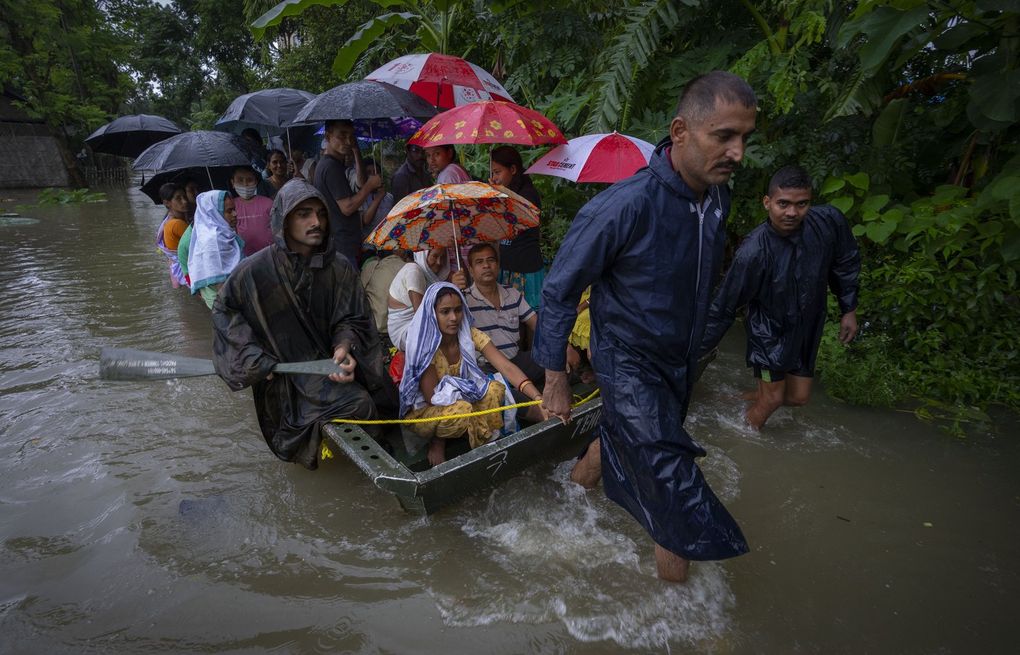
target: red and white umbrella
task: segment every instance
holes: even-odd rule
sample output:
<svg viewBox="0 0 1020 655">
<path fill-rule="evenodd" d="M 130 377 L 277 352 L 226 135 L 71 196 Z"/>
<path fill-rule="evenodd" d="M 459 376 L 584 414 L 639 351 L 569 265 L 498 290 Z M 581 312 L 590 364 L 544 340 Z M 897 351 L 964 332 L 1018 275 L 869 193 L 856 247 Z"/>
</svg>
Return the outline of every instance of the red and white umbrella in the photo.
<svg viewBox="0 0 1020 655">
<path fill-rule="evenodd" d="M 482 68 L 459 57 L 435 53 L 406 55 L 395 59 L 372 72 L 365 79 L 386 82 L 415 93 L 436 107 L 447 109 L 482 100 L 504 100 L 513 102 L 511 96 L 494 77 Z"/>
<path fill-rule="evenodd" d="M 647 165 L 656 147 L 643 140 L 614 132 L 610 134 L 597 134 L 581 136 L 570 140 L 565 144 L 555 147 L 533 164 L 526 172 L 530 174 L 551 175 L 582 183 L 593 182 L 612 183 L 632 175 L 639 169 Z"/>
</svg>

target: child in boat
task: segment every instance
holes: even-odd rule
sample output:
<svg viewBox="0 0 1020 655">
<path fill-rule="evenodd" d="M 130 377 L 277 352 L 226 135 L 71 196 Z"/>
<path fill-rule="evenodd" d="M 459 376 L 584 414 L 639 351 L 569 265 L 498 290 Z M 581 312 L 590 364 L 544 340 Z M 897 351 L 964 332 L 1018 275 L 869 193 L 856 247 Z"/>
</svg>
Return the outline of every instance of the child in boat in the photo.
<svg viewBox="0 0 1020 655">
<path fill-rule="evenodd" d="M 400 388 L 400 417 L 405 418 L 430 418 L 463 414 L 501 406 L 506 395 L 504 383 L 488 378 L 478 367 L 476 359 L 479 353 L 512 385 L 533 400 L 541 400 L 540 389 L 502 354 L 485 334 L 471 326 L 470 312 L 466 309 L 463 296 L 457 287 L 447 282 L 436 282 L 428 287 L 407 332 L 405 369 Z M 471 449 L 486 443 L 496 436 L 503 423 L 500 411 L 483 415 L 411 424 L 411 430 L 429 440 L 428 459 L 433 466 L 445 461 L 445 440 L 467 435 Z M 538 406 L 529 408 L 529 419 L 542 420 L 547 417 Z"/>
</svg>

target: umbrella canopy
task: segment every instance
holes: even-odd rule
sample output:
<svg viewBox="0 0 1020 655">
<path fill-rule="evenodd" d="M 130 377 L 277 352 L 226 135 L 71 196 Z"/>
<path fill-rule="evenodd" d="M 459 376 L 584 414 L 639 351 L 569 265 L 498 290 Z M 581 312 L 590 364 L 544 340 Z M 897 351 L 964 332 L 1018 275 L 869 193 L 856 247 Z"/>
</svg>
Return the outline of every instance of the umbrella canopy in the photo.
<svg viewBox="0 0 1020 655">
<path fill-rule="evenodd" d="M 447 109 L 482 100 L 504 100 L 513 102 L 512 97 L 493 76 L 480 67 L 458 57 L 435 53 L 406 55 L 393 60 L 369 74 L 366 79 L 386 82 L 415 93 L 437 107 Z"/>
<path fill-rule="evenodd" d="M 422 121 L 412 117 L 393 119 L 366 119 L 355 121 L 355 133 L 359 140 L 372 142 L 399 139 L 406 139 L 413 135 L 423 125 Z M 323 124 L 314 135 L 324 135 L 325 129 Z"/>
<path fill-rule="evenodd" d="M 128 157 L 135 157 L 152 145 L 182 132 L 180 128 L 167 118 L 155 115 L 138 114 L 120 117 L 94 131 L 85 141 L 93 151 Z"/>
<path fill-rule="evenodd" d="M 253 128 L 266 135 L 281 134 L 303 107 L 316 96 L 312 93 L 291 88 L 272 88 L 241 95 L 235 99 L 217 121 L 214 127 L 218 130 L 238 133 L 247 128 Z"/>
<path fill-rule="evenodd" d="M 250 165 L 259 158 L 241 137 L 229 133 L 212 131 L 194 131 L 182 133 L 153 145 L 138 156 L 132 166 L 136 170 L 167 171 L 195 167 L 242 166 Z"/>
<path fill-rule="evenodd" d="M 200 193 L 214 189 L 230 190 L 230 178 L 234 167 L 213 167 L 207 169 L 203 167 L 195 167 L 178 170 L 166 171 L 155 174 L 141 186 L 140 190 L 158 205 L 162 203 L 159 191 L 163 184 L 170 182 L 184 183 L 190 179 L 195 181 L 198 185 Z"/>
<path fill-rule="evenodd" d="M 424 119 L 435 115 L 436 109 L 413 93 L 387 83 L 363 80 L 337 86 L 315 97 L 307 103 L 295 118 L 294 123 L 311 123 L 331 120 L 346 119 L 354 121 L 357 129 L 359 123 L 376 119 L 386 119 L 395 120 L 408 117 Z"/>
<path fill-rule="evenodd" d="M 415 251 L 466 243 L 512 239 L 525 230 L 539 226 L 539 209 L 526 199 L 504 187 L 478 182 L 459 184 L 438 184 L 411 194 L 402 199 L 367 238 L 366 243 L 385 250 L 399 249 Z"/>
<path fill-rule="evenodd" d="M 449 110 L 435 116 L 426 122 L 418 132 L 409 140 L 410 144 L 422 146 L 491 143 L 509 143 L 533 146 L 544 144 L 559 144 L 568 142 L 560 130 L 548 119 L 538 112 L 506 101 L 481 101 Z"/>
<path fill-rule="evenodd" d="M 529 168 L 525 173 L 555 176 L 582 183 L 591 182 L 612 183 L 632 175 L 639 169 L 647 165 L 654 151 L 654 145 L 642 140 L 615 132 L 608 134 L 595 134 L 578 137 L 552 149 Z"/>
</svg>

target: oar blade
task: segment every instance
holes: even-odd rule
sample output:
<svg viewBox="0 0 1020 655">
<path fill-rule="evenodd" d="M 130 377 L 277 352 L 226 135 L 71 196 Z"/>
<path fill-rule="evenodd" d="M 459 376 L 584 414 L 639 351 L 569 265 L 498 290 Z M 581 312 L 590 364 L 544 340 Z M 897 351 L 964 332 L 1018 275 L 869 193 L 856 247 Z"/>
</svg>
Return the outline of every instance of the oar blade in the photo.
<svg viewBox="0 0 1020 655">
<path fill-rule="evenodd" d="M 100 363 L 100 378 L 108 380 L 157 380 L 214 375 L 216 370 L 211 360 L 129 349 L 105 348 L 101 350 Z"/>
<path fill-rule="evenodd" d="M 292 374 L 327 375 L 340 373 L 341 371 L 337 364 L 331 359 L 318 360 L 301 362 L 281 363 L 274 366 L 273 370 L 275 373 Z"/>
</svg>

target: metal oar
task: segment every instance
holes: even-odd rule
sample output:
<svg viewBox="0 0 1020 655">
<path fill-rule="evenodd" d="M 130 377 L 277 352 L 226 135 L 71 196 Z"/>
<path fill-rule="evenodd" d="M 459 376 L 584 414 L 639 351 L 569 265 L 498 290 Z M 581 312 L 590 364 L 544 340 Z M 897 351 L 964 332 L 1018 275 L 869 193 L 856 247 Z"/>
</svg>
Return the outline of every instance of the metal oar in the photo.
<svg viewBox="0 0 1020 655">
<path fill-rule="evenodd" d="M 171 354 L 116 348 L 105 348 L 101 350 L 100 363 L 100 378 L 110 380 L 156 380 L 213 375 L 217 374 L 212 360 L 181 356 Z M 328 375 L 342 372 L 331 358 L 312 361 L 276 364 L 273 368 L 273 373 L 292 374 Z"/>
</svg>

